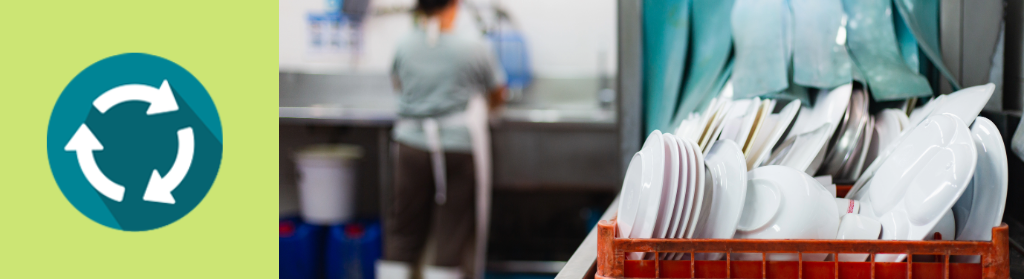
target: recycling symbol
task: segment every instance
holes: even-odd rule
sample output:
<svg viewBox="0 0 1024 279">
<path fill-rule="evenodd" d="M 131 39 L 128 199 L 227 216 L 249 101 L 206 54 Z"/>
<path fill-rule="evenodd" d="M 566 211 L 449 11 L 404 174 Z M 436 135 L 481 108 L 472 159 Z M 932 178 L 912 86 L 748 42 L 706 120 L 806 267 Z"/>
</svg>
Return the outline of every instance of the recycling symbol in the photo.
<svg viewBox="0 0 1024 279">
<path fill-rule="evenodd" d="M 191 212 L 211 189 L 219 169 L 223 148 L 223 140 L 218 111 L 204 86 L 184 68 L 164 58 L 148 54 L 131 53 L 107 57 L 81 71 L 65 88 L 52 111 L 47 136 L 47 148 L 52 174 L 65 197 L 81 213 L 96 222 L 115 229 L 130 231 L 152 230 L 173 223 Z"/>
<path fill-rule="evenodd" d="M 104 175 L 96 163 L 92 151 L 103 151 L 103 146 L 91 132 L 86 124 L 82 124 L 64 149 L 75 152 L 83 173 L 92 186 L 102 194 L 111 199 L 119 202 L 123 199 L 124 187 L 112 181 Z M 159 89 L 145 85 L 135 84 L 123 85 L 112 89 L 102 94 L 92 103 L 101 114 L 122 102 L 137 100 L 150 103 L 150 107 L 145 114 L 149 115 L 177 111 L 178 107 L 166 79 Z M 183 180 L 191 164 L 194 151 L 194 136 L 190 126 L 177 131 L 178 140 L 180 144 L 175 162 L 166 176 L 161 177 L 158 171 L 154 170 L 142 200 L 173 204 L 176 202 L 171 193 Z"/>
</svg>

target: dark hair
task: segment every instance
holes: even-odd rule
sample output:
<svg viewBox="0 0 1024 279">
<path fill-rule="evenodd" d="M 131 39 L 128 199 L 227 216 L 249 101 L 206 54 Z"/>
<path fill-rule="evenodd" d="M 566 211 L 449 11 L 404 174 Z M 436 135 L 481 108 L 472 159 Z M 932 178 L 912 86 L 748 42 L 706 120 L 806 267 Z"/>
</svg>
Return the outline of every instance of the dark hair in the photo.
<svg viewBox="0 0 1024 279">
<path fill-rule="evenodd" d="M 414 12 L 426 15 L 432 15 L 440 11 L 446 7 L 450 4 L 456 0 L 417 0 Z"/>
</svg>

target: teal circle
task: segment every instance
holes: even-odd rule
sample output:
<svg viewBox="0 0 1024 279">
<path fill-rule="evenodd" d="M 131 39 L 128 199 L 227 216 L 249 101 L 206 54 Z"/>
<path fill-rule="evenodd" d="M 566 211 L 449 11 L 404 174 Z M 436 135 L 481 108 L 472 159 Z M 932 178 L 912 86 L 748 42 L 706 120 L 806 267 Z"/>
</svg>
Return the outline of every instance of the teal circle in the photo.
<svg viewBox="0 0 1024 279">
<path fill-rule="evenodd" d="M 98 223 L 111 228 L 127 231 L 142 231 L 156 229 L 172 223 L 185 216 L 201 202 L 212 186 L 219 170 L 223 148 L 223 138 L 219 116 L 213 101 L 201 83 L 185 69 L 171 61 L 154 55 L 139 53 L 126 53 L 106 58 L 91 65 L 79 73 L 64 89 L 53 108 L 47 129 L 47 154 L 52 173 L 63 195 L 79 212 Z M 174 111 L 147 115 L 148 102 L 131 100 L 118 103 L 102 114 L 93 104 L 94 100 L 109 90 L 122 85 L 139 84 L 159 88 L 165 79 L 171 87 L 178 109 Z M 155 170 L 162 177 L 166 176 L 175 162 L 179 147 L 177 131 L 191 126 L 194 138 L 193 158 L 183 180 L 171 193 L 175 203 L 152 202 L 141 199 Z M 66 145 L 84 123 L 104 148 L 92 152 L 97 166 L 109 180 L 125 188 L 121 202 L 111 199 L 98 192 L 86 178 L 75 151 L 65 151 Z"/>
</svg>

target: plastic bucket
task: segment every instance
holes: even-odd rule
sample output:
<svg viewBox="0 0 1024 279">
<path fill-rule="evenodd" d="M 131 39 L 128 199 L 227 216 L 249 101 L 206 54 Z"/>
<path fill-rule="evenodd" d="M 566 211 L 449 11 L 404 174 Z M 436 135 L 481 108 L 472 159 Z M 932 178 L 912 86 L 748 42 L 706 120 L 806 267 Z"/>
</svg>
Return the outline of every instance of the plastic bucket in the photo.
<svg viewBox="0 0 1024 279">
<path fill-rule="evenodd" d="M 306 223 L 321 225 L 333 225 L 343 223 L 353 218 L 355 209 L 355 160 L 362 156 L 362 151 L 358 146 L 346 145 L 316 145 L 304 149 L 298 153 L 296 163 L 299 173 L 299 194 L 301 214 Z"/>
</svg>

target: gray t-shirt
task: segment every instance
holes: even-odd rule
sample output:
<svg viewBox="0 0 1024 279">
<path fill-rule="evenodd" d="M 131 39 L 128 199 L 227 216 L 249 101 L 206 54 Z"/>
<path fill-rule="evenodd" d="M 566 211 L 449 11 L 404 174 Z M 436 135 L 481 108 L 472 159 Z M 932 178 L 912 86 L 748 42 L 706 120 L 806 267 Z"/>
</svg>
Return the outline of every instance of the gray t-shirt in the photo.
<svg viewBox="0 0 1024 279">
<path fill-rule="evenodd" d="M 409 118 L 442 117 L 447 114 L 464 111 L 471 94 L 484 94 L 504 85 L 504 73 L 494 56 L 488 43 L 482 36 L 464 32 L 441 33 L 434 46 L 428 45 L 426 32 L 421 29 L 417 29 L 399 41 L 391 74 L 400 82 L 401 91 L 398 100 L 398 113 L 400 117 Z M 468 130 L 463 126 L 454 126 L 446 125 L 442 122 L 440 129 L 441 144 L 445 151 L 471 152 L 471 145 Z M 424 134 L 420 125 L 396 125 L 392 135 L 396 141 L 419 149 L 428 150 Z"/>
</svg>

